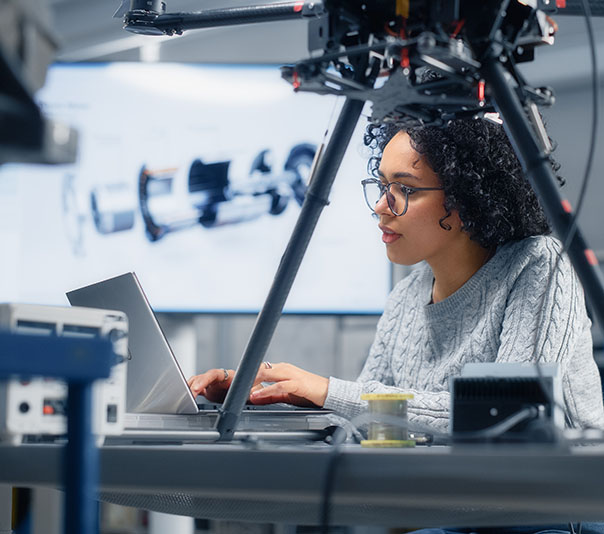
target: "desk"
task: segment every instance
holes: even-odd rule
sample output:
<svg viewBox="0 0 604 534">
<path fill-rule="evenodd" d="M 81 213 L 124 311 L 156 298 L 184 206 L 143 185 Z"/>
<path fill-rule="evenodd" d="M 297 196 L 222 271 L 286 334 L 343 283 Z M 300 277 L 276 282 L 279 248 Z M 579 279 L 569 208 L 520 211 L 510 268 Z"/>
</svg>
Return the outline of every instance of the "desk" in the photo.
<svg viewBox="0 0 604 534">
<path fill-rule="evenodd" d="M 569 521 L 604 521 L 604 446 L 586 446 L 568 452 L 534 446 L 509 446 L 417 447 L 413 449 L 366 449 L 353 445 L 344 445 L 338 467 L 333 494 L 332 523 L 402 526 L 463 526 L 565 523 Z M 100 448 L 102 500 L 158 511 L 198 517 L 313 525 L 318 522 L 322 483 L 331 448 L 323 444 L 303 445 L 258 445 L 254 450 L 239 444 L 111 446 Z M 0 483 L 24 486 L 58 486 L 60 478 L 60 445 L 24 445 L 19 447 L 0 446 Z"/>
</svg>

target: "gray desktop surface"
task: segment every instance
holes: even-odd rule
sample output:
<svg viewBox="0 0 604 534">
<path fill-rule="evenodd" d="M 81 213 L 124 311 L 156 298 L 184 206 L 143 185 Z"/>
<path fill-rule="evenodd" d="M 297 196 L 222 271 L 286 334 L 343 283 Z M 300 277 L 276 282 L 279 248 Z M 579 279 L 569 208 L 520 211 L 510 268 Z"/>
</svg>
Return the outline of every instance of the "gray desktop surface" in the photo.
<svg viewBox="0 0 604 534">
<path fill-rule="evenodd" d="M 411 449 L 365 449 L 355 445 L 345 445 L 336 471 L 333 496 L 332 520 L 333 524 L 365 524 L 406 527 L 437 526 L 482 526 L 566 523 L 570 521 L 604 521 L 604 446 L 588 446 L 565 450 L 534 445 L 503 446 L 418 447 Z M 197 517 L 300 524 L 317 524 L 319 516 L 322 484 L 332 448 L 324 444 L 298 445 L 279 445 L 258 442 L 246 445 L 240 443 L 168 446 L 106 446 L 100 449 L 101 469 L 100 485 L 102 500 L 158 511 Z M 60 482 L 61 447 L 56 445 L 24 445 L 16 447 L 0 446 L 0 482 L 21 486 L 57 486 Z"/>
</svg>

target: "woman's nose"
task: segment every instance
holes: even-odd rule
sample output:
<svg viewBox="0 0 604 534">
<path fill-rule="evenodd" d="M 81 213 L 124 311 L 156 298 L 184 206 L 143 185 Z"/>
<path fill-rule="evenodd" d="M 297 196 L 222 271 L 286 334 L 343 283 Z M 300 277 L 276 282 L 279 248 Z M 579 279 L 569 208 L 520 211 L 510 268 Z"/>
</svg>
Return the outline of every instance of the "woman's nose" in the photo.
<svg viewBox="0 0 604 534">
<path fill-rule="evenodd" d="M 388 195 L 385 192 L 379 199 L 377 203 L 375 204 L 374 208 L 374 212 L 379 215 L 393 215 L 389 207 L 386 196 Z"/>
</svg>

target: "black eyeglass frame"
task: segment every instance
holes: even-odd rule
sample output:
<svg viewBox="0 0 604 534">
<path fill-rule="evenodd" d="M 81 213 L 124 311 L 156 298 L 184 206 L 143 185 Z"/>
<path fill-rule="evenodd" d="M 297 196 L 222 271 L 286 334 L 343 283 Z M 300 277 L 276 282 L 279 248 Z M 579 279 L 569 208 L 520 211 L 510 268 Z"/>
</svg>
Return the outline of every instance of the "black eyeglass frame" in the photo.
<svg viewBox="0 0 604 534">
<path fill-rule="evenodd" d="M 388 206 L 393 215 L 397 216 L 401 216 L 405 215 L 408 209 L 408 204 L 409 194 L 418 191 L 424 191 L 443 190 L 445 187 L 414 187 L 405 185 L 398 182 L 390 182 L 386 184 L 375 178 L 368 178 L 361 181 L 364 196 L 366 203 L 372 212 L 376 214 L 374 207 L 381 199 L 384 194 L 387 193 L 386 198 Z M 401 214 L 396 212 L 393 206 L 395 201 L 390 199 L 394 196 L 391 196 L 390 189 L 394 184 L 400 187 L 405 196 L 405 207 Z M 380 190 L 380 195 L 376 203 L 372 206 L 367 196 L 366 190 L 366 186 L 376 184 Z"/>
</svg>

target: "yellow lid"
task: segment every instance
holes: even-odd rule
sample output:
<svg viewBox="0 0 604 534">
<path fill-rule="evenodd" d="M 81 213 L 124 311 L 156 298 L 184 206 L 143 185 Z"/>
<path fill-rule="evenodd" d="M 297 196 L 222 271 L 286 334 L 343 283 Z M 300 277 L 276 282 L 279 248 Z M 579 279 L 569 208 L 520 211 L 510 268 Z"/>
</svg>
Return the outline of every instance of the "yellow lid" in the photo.
<svg viewBox="0 0 604 534">
<path fill-rule="evenodd" d="M 385 448 L 404 447 L 415 447 L 415 440 L 361 440 L 361 447 Z"/>
<path fill-rule="evenodd" d="M 361 400 L 366 400 L 370 401 L 375 400 L 409 400 L 414 398 L 414 395 L 409 393 L 409 394 L 386 393 L 384 394 L 361 394 Z"/>
</svg>

